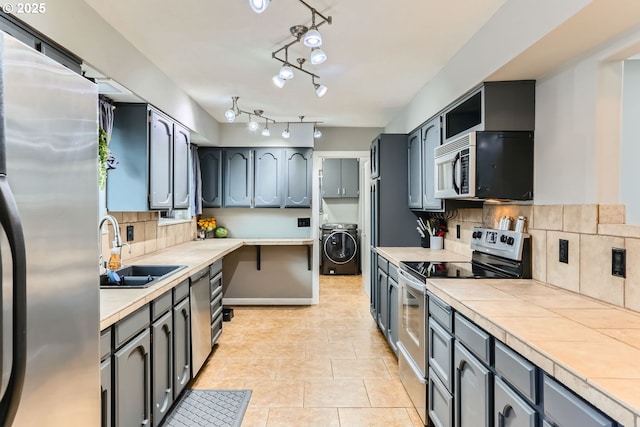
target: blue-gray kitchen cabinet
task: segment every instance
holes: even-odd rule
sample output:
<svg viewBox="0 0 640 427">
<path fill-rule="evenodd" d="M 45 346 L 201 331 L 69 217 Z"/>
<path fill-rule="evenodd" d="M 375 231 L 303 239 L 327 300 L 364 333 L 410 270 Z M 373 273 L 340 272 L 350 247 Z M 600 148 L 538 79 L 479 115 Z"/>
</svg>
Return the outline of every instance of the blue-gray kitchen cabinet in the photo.
<svg viewBox="0 0 640 427">
<path fill-rule="evenodd" d="M 101 332 L 100 344 L 101 354 L 100 360 L 101 362 L 100 368 L 101 382 L 101 427 L 112 427 L 113 398 L 111 353 L 112 349 L 111 338 L 111 329 L 109 328 Z"/>
<path fill-rule="evenodd" d="M 125 427 L 145 425 L 151 425 L 151 403 L 150 394 L 151 390 L 150 375 L 151 333 L 147 328 L 114 353 L 115 403 L 115 427 Z"/>
<path fill-rule="evenodd" d="M 189 133 L 187 129 L 148 104 L 124 104 L 118 104 L 114 112 L 114 125 L 109 147 L 118 162 L 115 169 L 108 170 L 106 194 L 108 210 L 118 212 L 142 212 L 152 210 L 182 209 L 188 207 L 189 199 Z"/>
<path fill-rule="evenodd" d="M 423 164 L 422 147 L 422 129 L 418 128 L 413 133 L 409 134 L 407 143 L 408 147 L 408 207 L 411 209 L 422 209 Z"/>
<path fill-rule="evenodd" d="M 200 162 L 202 187 L 201 188 L 202 208 L 210 208 L 221 207 L 223 202 L 222 193 L 222 187 L 223 179 L 222 175 L 223 153 L 220 148 L 198 147 L 198 154 Z"/>
<path fill-rule="evenodd" d="M 229 207 L 251 207 L 252 203 L 254 179 L 253 170 L 253 150 L 249 148 L 224 148 L 224 206 Z"/>
<path fill-rule="evenodd" d="M 455 427 L 493 427 L 492 395 L 492 373 L 478 358 L 464 347 L 460 341 L 456 340 L 454 346 L 455 383 L 454 383 Z"/>
<path fill-rule="evenodd" d="M 173 332 L 174 364 L 173 368 L 174 382 L 174 400 L 177 399 L 191 378 L 191 342 L 190 319 L 190 300 L 188 296 L 189 288 L 189 282 L 187 279 L 182 285 L 178 285 L 174 290 L 173 325 Z M 186 289 L 186 296 L 183 294 L 178 294 L 177 288 Z M 186 283 L 186 288 L 183 284 Z"/>
<path fill-rule="evenodd" d="M 283 163 L 283 150 L 279 148 L 255 148 L 254 153 L 255 172 L 254 181 L 254 201 L 253 205 L 256 207 L 280 207 L 283 203 L 284 178 L 285 178 Z"/>
<path fill-rule="evenodd" d="M 389 269 L 387 285 L 388 295 L 388 316 L 387 327 L 388 331 L 387 336 L 387 340 L 393 352 L 397 355 L 398 330 L 399 326 L 399 296 L 398 273 L 397 268 L 393 265 L 389 264 Z"/>
<path fill-rule="evenodd" d="M 613 427 L 617 425 L 614 421 L 579 397 L 545 373 L 543 377 L 543 401 L 545 421 L 550 427 Z"/>
<path fill-rule="evenodd" d="M 337 198 L 359 198 L 359 159 L 351 158 L 337 159 L 327 158 L 323 160 L 322 196 L 326 199 Z"/>
<path fill-rule="evenodd" d="M 159 426 L 165 416 L 166 416 L 174 401 L 173 390 L 173 315 L 169 305 L 169 310 L 161 317 L 153 322 L 151 327 L 152 335 L 152 396 L 153 418 L 153 426 Z M 169 301 L 171 301 L 171 297 L 169 292 Z"/>
<path fill-rule="evenodd" d="M 312 183 L 312 156 L 313 150 L 310 148 L 286 148 L 284 154 L 285 176 L 284 207 L 311 207 Z"/>
</svg>

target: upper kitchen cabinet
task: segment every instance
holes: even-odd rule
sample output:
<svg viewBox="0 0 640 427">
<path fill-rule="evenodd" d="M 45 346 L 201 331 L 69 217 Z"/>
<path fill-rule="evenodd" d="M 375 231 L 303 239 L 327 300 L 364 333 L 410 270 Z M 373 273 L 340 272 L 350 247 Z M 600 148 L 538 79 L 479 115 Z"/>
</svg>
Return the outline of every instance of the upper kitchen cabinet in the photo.
<svg viewBox="0 0 640 427">
<path fill-rule="evenodd" d="M 233 149 L 229 148 L 224 150 L 224 205 L 227 207 L 251 207 L 253 192 L 253 151 L 248 148 Z"/>
<path fill-rule="evenodd" d="M 331 198 L 359 198 L 359 159 L 352 158 L 340 159 L 334 159 L 328 158 L 323 160 L 322 196 L 326 199 Z"/>
<path fill-rule="evenodd" d="M 456 101 L 444 110 L 444 141 L 462 133 L 473 131 L 533 131 L 535 127 L 535 81 L 530 80 L 514 81 L 485 82 Z"/>
<path fill-rule="evenodd" d="M 107 182 L 107 210 L 121 212 L 125 211 L 141 212 L 151 210 L 183 209 L 189 206 L 189 132 L 183 127 L 148 104 L 118 104 L 114 112 L 114 126 L 110 144 L 110 148 L 119 163 L 116 168 L 108 171 Z"/>
<path fill-rule="evenodd" d="M 285 167 L 285 176 L 284 207 L 311 207 L 312 181 L 312 148 L 287 148 L 285 151 L 285 157 L 284 161 Z"/>
<path fill-rule="evenodd" d="M 282 208 L 301 207 L 309 207 L 311 203 L 312 157 L 312 148 L 289 148 L 273 147 L 251 148 L 214 148 L 200 147 L 198 151 L 202 182 L 203 207 L 253 207 L 257 208 L 272 207 Z"/>
<path fill-rule="evenodd" d="M 283 202 L 283 196 L 282 194 L 284 187 L 283 149 L 279 148 L 260 148 L 255 150 L 254 154 L 255 158 L 255 165 L 254 170 L 255 174 L 254 183 L 254 207 L 280 207 Z"/>
<path fill-rule="evenodd" d="M 218 148 L 198 147 L 198 154 L 200 163 L 202 186 L 201 192 L 202 194 L 202 207 L 207 208 L 222 207 L 222 150 Z"/>
<path fill-rule="evenodd" d="M 409 135 L 408 140 L 408 205 L 410 209 L 440 212 L 444 210 L 445 200 L 435 198 L 434 167 L 434 149 L 440 145 L 442 141 L 441 136 L 441 120 L 442 116 L 436 116 L 428 121 Z"/>
</svg>

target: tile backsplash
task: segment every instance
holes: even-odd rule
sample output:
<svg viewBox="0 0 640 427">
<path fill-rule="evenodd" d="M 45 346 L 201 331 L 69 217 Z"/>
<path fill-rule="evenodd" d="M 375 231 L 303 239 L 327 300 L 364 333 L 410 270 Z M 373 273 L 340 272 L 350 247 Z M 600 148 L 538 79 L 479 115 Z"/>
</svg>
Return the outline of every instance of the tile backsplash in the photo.
<svg viewBox="0 0 640 427">
<path fill-rule="evenodd" d="M 119 224 L 123 243 L 129 243 L 130 249 L 124 244 L 121 252 L 123 264 L 126 260 L 189 241 L 195 240 L 197 226 L 195 220 L 173 224 L 159 224 L 157 212 L 108 212 L 114 216 Z M 113 237 L 113 230 L 108 224 L 108 234 L 102 234 L 101 254 L 106 262 L 109 258 L 111 244 Z M 126 242 L 126 234 L 127 226 L 134 226 L 134 241 Z"/>
<path fill-rule="evenodd" d="M 471 231 L 475 225 L 496 228 L 501 217 L 507 215 L 515 218 L 521 215 L 528 218 L 528 230 L 532 240 L 532 275 L 534 279 L 602 301 L 640 312 L 640 263 L 633 261 L 640 259 L 640 226 L 625 224 L 625 210 L 623 205 L 514 205 L 485 203 L 482 208 L 470 209 L 460 209 L 456 217 L 449 220 L 445 248 L 457 252 L 470 255 Z M 626 277 L 617 277 L 612 274 L 612 248 L 626 249 Z M 559 262 L 559 239 L 567 240 L 569 244 L 568 264 Z M 460 239 L 456 238 L 456 225 L 461 227 Z"/>
</svg>

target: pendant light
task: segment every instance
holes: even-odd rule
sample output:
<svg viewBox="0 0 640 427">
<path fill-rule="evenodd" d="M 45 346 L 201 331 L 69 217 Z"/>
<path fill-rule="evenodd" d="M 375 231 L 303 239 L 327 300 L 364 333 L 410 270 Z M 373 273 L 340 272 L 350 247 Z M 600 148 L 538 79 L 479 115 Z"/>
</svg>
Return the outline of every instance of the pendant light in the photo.
<svg viewBox="0 0 640 427">
<path fill-rule="evenodd" d="M 249 3 L 252 10 L 257 13 L 261 13 L 265 11 L 269 5 L 270 4 L 270 0 L 249 0 Z"/>
<path fill-rule="evenodd" d="M 281 134 L 283 138 L 288 139 L 290 138 L 289 123 L 287 123 L 287 125 L 286 129 L 283 130 L 282 134 Z"/>
<path fill-rule="evenodd" d="M 310 60 L 312 64 L 317 65 L 322 63 L 326 61 L 327 57 L 326 53 L 320 48 L 319 47 L 315 47 L 311 49 Z"/>
<path fill-rule="evenodd" d="M 265 126 L 262 131 L 261 134 L 263 136 L 270 136 L 270 131 L 268 127 L 268 119 L 265 119 Z"/>
<path fill-rule="evenodd" d="M 249 114 L 249 122 L 248 126 L 250 130 L 255 132 L 258 128 L 258 123 L 251 118 L 251 114 Z"/>
<path fill-rule="evenodd" d="M 272 81 L 276 87 L 281 88 L 282 88 L 285 86 L 286 80 L 280 77 L 279 74 L 278 75 L 274 75 L 272 78 Z"/>
</svg>

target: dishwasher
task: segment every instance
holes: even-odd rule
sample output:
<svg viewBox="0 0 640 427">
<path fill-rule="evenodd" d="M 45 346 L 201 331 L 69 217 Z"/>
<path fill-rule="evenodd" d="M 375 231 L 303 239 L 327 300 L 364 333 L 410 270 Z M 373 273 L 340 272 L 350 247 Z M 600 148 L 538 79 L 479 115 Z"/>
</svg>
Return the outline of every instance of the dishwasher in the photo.
<svg viewBox="0 0 640 427">
<path fill-rule="evenodd" d="M 210 296 L 209 279 L 209 266 L 190 277 L 190 294 L 191 316 L 192 350 L 192 366 L 194 379 L 212 350 L 211 331 Z"/>
</svg>

